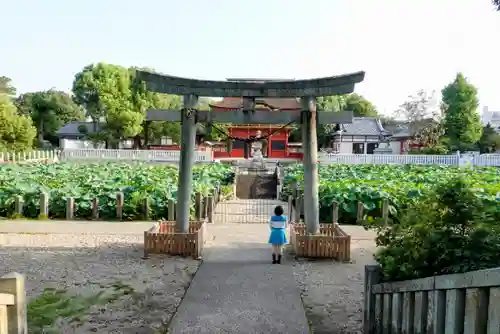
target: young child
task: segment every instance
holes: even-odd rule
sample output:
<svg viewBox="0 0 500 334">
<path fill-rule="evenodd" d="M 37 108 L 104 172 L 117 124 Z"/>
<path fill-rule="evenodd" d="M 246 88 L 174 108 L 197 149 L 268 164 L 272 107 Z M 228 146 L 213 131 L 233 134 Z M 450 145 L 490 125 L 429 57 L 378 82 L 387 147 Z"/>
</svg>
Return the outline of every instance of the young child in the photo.
<svg viewBox="0 0 500 334">
<path fill-rule="evenodd" d="M 281 262 L 283 247 L 287 242 L 286 233 L 287 221 L 287 217 L 283 215 L 284 211 L 282 206 L 276 206 L 274 210 L 274 216 L 270 216 L 270 226 L 271 230 L 269 240 L 269 244 L 271 244 L 273 249 L 272 258 L 272 264 L 280 264 Z"/>
</svg>

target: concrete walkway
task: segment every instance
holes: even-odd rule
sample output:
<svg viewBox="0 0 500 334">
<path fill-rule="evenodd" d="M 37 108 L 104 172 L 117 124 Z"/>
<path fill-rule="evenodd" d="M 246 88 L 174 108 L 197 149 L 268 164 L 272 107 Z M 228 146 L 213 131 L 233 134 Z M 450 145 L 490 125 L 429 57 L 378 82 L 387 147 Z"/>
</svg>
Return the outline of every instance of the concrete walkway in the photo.
<svg viewBox="0 0 500 334">
<path fill-rule="evenodd" d="M 310 332 L 300 296 L 300 292 L 293 277 L 291 261 L 284 260 L 281 265 L 272 265 L 270 250 L 267 240 L 269 230 L 267 225 L 213 225 L 209 226 L 209 243 L 205 249 L 204 260 L 195 277 L 170 325 L 169 333 L 270 333 L 305 334 Z"/>
</svg>

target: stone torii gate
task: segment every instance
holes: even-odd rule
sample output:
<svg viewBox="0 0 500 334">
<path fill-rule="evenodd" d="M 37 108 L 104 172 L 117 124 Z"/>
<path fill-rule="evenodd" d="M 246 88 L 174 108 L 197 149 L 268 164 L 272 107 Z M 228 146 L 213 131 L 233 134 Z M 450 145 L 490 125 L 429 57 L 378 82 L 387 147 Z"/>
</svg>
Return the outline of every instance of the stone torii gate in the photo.
<svg viewBox="0 0 500 334">
<path fill-rule="evenodd" d="M 308 233 L 315 234 L 319 233 L 319 209 L 318 186 L 317 153 L 318 148 L 316 128 L 316 124 L 352 123 L 353 114 L 349 111 L 338 112 L 316 111 L 316 97 L 353 93 L 356 84 L 364 80 L 365 72 L 359 72 L 337 76 L 305 80 L 279 81 L 214 81 L 191 79 L 158 74 L 138 70 L 138 78 L 146 83 L 147 89 L 154 92 L 180 95 L 184 95 L 184 107 L 181 111 L 175 110 L 147 110 L 147 121 L 160 121 L 181 122 L 181 149 L 177 205 L 176 232 L 187 233 L 189 228 L 190 205 L 192 188 L 196 129 L 196 122 L 244 124 L 286 124 L 294 121 L 301 125 L 304 160 L 304 215 Z M 295 112 L 265 111 L 255 110 L 255 99 L 267 97 L 300 97 L 302 110 Z M 242 108 L 227 112 L 198 111 L 196 107 L 200 96 L 211 97 L 241 97 L 243 101 Z"/>
</svg>

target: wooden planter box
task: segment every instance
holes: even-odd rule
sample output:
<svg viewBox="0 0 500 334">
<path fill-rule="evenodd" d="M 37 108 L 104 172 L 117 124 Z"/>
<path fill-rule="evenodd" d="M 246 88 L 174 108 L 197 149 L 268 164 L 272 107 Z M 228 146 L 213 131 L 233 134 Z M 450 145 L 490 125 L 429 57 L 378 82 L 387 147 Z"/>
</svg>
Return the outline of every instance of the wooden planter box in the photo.
<svg viewBox="0 0 500 334">
<path fill-rule="evenodd" d="M 175 233 L 175 221 L 160 221 L 147 231 L 144 232 L 144 257 L 147 258 L 149 254 L 159 254 L 180 255 L 186 257 L 190 256 L 196 259 L 201 257 L 202 251 L 204 244 L 205 231 L 206 225 L 204 221 L 196 222 L 191 222 L 190 224 L 188 233 Z"/>
<path fill-rule="evenodd" d="M 307 235 L 305 224 L 290 224 L 290 243 L 296 256 L 298 257 L 321 258 L 331 258 L 340 261 L 350 261 L 350 243 L 351 237 L 344 232 L 337 223 L 333 223 L 329 224 L 320 224 L 320 234 L 316 235 Z"/>
</svg>

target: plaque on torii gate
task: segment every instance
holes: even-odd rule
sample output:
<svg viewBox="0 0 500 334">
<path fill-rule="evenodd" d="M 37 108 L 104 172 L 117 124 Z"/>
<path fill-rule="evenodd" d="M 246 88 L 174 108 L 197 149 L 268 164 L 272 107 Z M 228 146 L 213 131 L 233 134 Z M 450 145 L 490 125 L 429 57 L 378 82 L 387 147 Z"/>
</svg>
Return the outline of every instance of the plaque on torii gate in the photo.
<svg viewBox="0 0 500 334">
<path fill-rule="evenodd" d="M 143 71 L 137 71 L 138 78 L 146 83 L 147 89 L 154 92 L 180 95 L 184 95 L 184 106 L 182 110 L 147 110 L 147 121 L 181 121 L 181 151 L 177 205 L 176 232 L 187 233 L 189 228 L 190 203 L 191 199 L 196 129 L 196 122 L 244 124 L 286 124 L 295 122 L 301 125 L 304 157 L 304 215 L 308 233 L 316 235 L 319 231 L 319 209 L 317 155 L 318 150 L 316 128 L 316 124 L 352 123 L 353 113 L 348 111 L 334 112 L 316 110 L 316 97 L 353 93 L 356 84 L 364 80 L 364 71 L 344 75 L 304 80 L 262 81 L 213 81 L 182 78 Z M 242 108 L 224 112 L 198 111 L 196 107 L 200 96 L 209 97 L 242 97 Z M 271 111 L 255 110 L 255 98 L 275 97 L 277 98 L 294 97 L 301 99 L 301 111 Z"/>
</svg>

